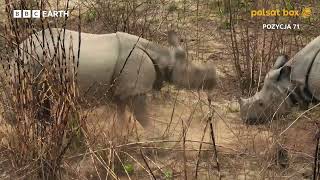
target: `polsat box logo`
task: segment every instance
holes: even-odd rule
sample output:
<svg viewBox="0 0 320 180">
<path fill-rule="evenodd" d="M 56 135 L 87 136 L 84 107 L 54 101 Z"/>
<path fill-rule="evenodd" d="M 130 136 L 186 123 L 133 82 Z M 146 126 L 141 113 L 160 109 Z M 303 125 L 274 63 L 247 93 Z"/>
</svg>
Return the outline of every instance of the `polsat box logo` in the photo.
<svg viewBox="0 0 320 180">
<path fill-rule="evenodd" d="M 269 17 L 279 16 L 288 17 L 300 17 L 307 18 L 311 16 L 312 14 L 312 10 L 310 7 L 306 7 L 301 10 L 296 10 L 278 9 L 267 9 L 269 10 L 263 9 L 255 10 L 251 10 L 251 17 L 262 17 L 260 16 Z"/>
<path fill-rule="evenodd" d="M 255 10 L 251 10 L 251 16 L 252 18 L 257 17 L 273 17 L 277 16 L 288 17 L 298 17 L 307 18 L 311 16 L 312 14 L 312 10 L 310 7 L 306 7 L 301 10 L 297 10 L 277 9 L 270 9 L 266 10 L 266 9 Z M 301 28 L 299 23 L 265 23 L 263 24 L 262 25 L 262 29 L 275 30 L 279 30 L 277 29 L 283 30 L 294 29 L 298 30 Z"/>
</svg>

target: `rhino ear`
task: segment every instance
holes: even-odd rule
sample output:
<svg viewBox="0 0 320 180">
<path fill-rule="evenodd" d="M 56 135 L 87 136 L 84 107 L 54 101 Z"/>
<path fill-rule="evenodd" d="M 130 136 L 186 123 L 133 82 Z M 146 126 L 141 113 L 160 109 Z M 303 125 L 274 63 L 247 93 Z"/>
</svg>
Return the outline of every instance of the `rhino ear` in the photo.
<svg viewBox="0 0 320 180">
<path fill-rule="evenodd" d="M 282 56 L 278 56 L 276 61 L 273 67 L 273 69 L 278 69 L 282 67 L 287 61 L 288 63 L 289 57 L 286 55 L 280 55 Z"/>
<path fill-rule="evenodd" d="M 176 32 L 172 31 L 169 31 L 168 34 L 168 41 L 169 45 L 176 47 L 180 46 L 179 39 L 179 38 Z"/>
<path fill-rule="evenodd" d="M 292 70 L 291 66 L 283 66 L 280 71 L 280 73 L 278 77 L 278 81 L 284 78 L 290 78 L 291 70 Z"/>
</svg>

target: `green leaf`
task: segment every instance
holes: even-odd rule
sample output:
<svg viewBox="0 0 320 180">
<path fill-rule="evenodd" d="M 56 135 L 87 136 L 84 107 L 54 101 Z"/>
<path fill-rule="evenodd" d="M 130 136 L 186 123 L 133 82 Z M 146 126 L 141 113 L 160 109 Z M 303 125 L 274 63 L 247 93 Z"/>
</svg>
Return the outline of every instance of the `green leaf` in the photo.
<svg viewBox="0 0 320 180">
<path fill-rule="evenodd" d="M 132 174 L 134 172 L 134 168 L 132 164 L 128 163 L 124 164 L 124 170 L 127 172 L 125 173 Z"/>
<path fill-rule="evenodd" d="M 173 177 L 172 171 L 168 170 L 164 172 L 164 177 L 166 180 L 170 180 L 174 178 Z"/>
</svg>

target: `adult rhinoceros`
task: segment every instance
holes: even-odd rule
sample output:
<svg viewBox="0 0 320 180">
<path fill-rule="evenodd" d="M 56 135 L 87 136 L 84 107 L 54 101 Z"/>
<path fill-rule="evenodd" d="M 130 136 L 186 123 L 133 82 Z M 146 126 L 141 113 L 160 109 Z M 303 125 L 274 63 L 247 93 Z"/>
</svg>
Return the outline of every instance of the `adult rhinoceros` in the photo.
<svg viewBox="0 0 320 180">
<path fill-rule="evenodd" d="M 290 109 L 295 105 L 298 105 L 306 109 L 311 102 L 315 102 L 320 99 L 320 36 L 319 36 L 307 45 L 292 58 L 289 60 L 287 56 L 279 56 L 276 61 L 273 67 L 265 77 L 264 84 L 260 92 L 257 92 L 254 96 L 247 99 L 240 99 L 240 111 L 242 119 L 249 124 L 265 123 L 274 118 L 279 116 L 288 114 Z"/>
<path fill-rule="evenodd" d="M 132 111 L 135 117 L 145 129 L 151 125 L 148 117 L 146 101 L 146 94 L 154 89 L 160 89 L 165 81 L 181 88 L 201 90 L 200 89 L 211 91 L 216 84 L 217 80 L 215 68 L 211 65 L 200 65 L 189 62 L 186 58 L 186 53 L 180 45 L 176 33 L 171 31 L 167 34 L 170 47 L 165 47 L 136 36 L 121 32 L 109 34 L 95 34 L 81 33 L 81 46 L 78 73 L 78 81 L 80 89 L 80 94 L 86 94 L 86 97 L 98 100 L 104 97 L 109 90 L 117 107 L 118 114 L 122 119 L 127 105 L 130 105 Z M 57 44 L 59 35 L 63 37 L 63 29 L 51 29 L 51 34 L 49 29 L 36 33 L 25 40 L 24 44 L 30 44 L 30 40 L 34 41 L 35 50 L 39 59 L 43 56 L 43 48 L 42 50 L 43 39 L 45 39 L 45 44 L 51 52 L 54 52 L 53 42 Z M 79 33 L 75 31 L 65 30 L 64 42 L 66 47 L 71 43 L 76 55 L 79 41 Z M 29 64 L 35 64 L 37 71 L 42 67 L 36 62 Z M 69 49 L 65 48 L 67 58 L 69 54 Z"/>
</svg>

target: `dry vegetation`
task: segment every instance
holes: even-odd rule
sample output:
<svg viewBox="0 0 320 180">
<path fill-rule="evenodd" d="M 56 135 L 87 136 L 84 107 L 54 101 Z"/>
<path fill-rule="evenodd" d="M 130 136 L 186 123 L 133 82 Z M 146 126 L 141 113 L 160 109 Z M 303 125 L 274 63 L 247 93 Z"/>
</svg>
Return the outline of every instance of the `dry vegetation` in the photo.
<svg viewBox="0 0 320 180">
<path fill-rule="evenodd" d="M 286 118 L 265 126 L 252 126 L 248 127 L 241 122 L 235 99 L 241 95 L 248 96 L 253 93 L 263 84 L 262 80 L 278 54 L 285 53 L 292 56 L 314 37 L 318 36 L 320 4 L 315 1 L 285 1 L 210 0 L 156 0 L 152 1 L 134 0 L 82 0 L 69 2 L 69 8 L 73 9 L 72 16 L 67 19 L 23 20 L 13 20 L 10 16 L 12 9 L 29 9 L 33 7 L 39 8 L 42 1 L 47 9 L 66 8 L 64 0 L 36 1 L 14 1 L 6 0 L 0 12 L 4 26 L 0 26 L 1 70 L 1 93 L 7 93 L 1 104 L 1 111 L 7 110 L 8 99 L 13 108 L 14 124 L 5 117 L 0 117 L 0 179 L 181 179 L 313 179 L 316 142 L 315 135 L 318 131 L 319 107 L 306 112 L 296 111 Z M 163 136 L 153 140 L 144 137 L 144 131 L 133 119 L 132 115 L 128 113 L 128 132 L 122 136 L 115 136 L 113 125 L 115 111 L 112 105 L 91 108 L 84 110 L 78 102 L 77 87 L 73 84 L 77 65 L 77 52 L 71 57 L 42 60 L 47 69 L 40 77 L 42 84 L 35 85 L 32 80 L 37 75 L 25 67 L 18 67 L 21 76 L 15 76 L 15 80 L 8 80 L 12 75 L 8 69 L 11 61 L 18 64 L 21 55 L 13 56 L 12 52 L 21 41 L 30 33 L 44 28 L 64 25 L 69 29 L 95 33 L 105 33 L 125 31 L 166 45 L 166 32 L 171 29 L 178 31 L 188 52 L 189 61 L 212 61 L 216 64 L 221 83 L 216 90 L 216 95 L 212 106 L 208 103 L 204 94 L 176 89 L 170 86 L 163 87 L 162 91 L 151 94 L 149 98 L 152 119 L 163 132 Z M 279 19 L 265 18 L 250 19 L 250 9 L 275 8 L 276 6 L 297 9 L 307 6 L 314 7 L 314 15 L 307 19 L 296 18 L 291 21 L 301 24 L 302 30 L 274 31 L 262 30 L 261 24 L 265 22 L 287 22 L 288 18 Z M 72 66 L 53 68 L 51 62 L 72 61 Z M 48 118 L 48 111 L 42 107 L 46 103 L 50 104 L 52 113 Z M 49 87 L 50 91 L 44 91 L 43 86 Z"/>
</svg>

